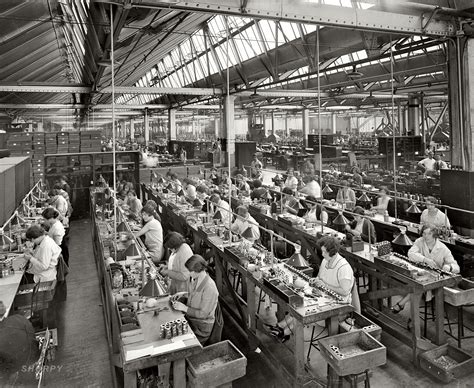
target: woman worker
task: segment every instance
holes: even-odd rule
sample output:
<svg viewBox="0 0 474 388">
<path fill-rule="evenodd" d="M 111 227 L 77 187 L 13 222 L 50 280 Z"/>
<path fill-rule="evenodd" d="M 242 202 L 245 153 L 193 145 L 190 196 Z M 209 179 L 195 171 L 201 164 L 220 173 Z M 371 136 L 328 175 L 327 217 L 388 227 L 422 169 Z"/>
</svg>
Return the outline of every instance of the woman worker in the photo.
<svg viewBox="0 0 474 388">
<path fill-rule="evenodd" d="M 145 223 L 141 230 L 135 233 L 134 232 L 135 237 L 145 236 L 145 245 L 151 256 L 152 260 L 156 263 L 162 260 L 163 254 L 163 231 L 161 223 L 155 218 L 155 211 L 152 207 L 144 206 L 141 211 L 142 218 Z"/>
<path fill-rule="evenodd" d="M 45 230 L 39 225 L 36 224 L 29 227 L 26 232 L 26 239 L 34 243 L 34 247 L 32 252 L 25 252 L 24 256 L 27 261 L 26 267 L 26 272 L 33 275 L 33 281 L 36 283 L 41 282 L 52 281 L 56 279 L 56 266 L 58 262 L 59 255 L 61 254 L 61 249 L 52 238 L 45 234 Z"/>
<path fill-rule="evenodd" d="M 388 188 L 385 186 L 381 186 L 380 189 L 379 193 L 379 197 L 377 199 L 377 205 L 372 207 L 371 210 L 376 210 L 378 214 L 380 214 L 384 215 L 388 208 L 389 203 L 391 199 L 389 195 L 388 194 Z"/>
<path fill-rule="evenodd" d="M 218 291 L 215 283 L 206 272 L 207 263 L 203 257 L 199 255 L 194 255 L 184 264 L 190 273 L 190 280 L 187 281 L 188 293 L 179 293 L 172 297 L 172 305 L 175 310 L 184 312 L 187 320 L 201 344 L 205 343 L 211 334 L 215 320 L 215 312 L 218 302 Z M 185 303 L 178 301 L 178 298 L 187 294 L 187 300 Z"/>
<path fill-rule="evenodd" d="M 429 196 L 425 198 L 426 209 L 422 213 L 420 219 L 420 225 L 429 225 L 433 226 L 437 228 L 443 228 L 450 229 L 451 226 L 448 217 L 441 211 L 436 207 L 436 200 L 433 196 Z"/>
<path fill-rule="evenodd" d="M 424 225 L 422 228 L 422 237 L 418 238 L 408 252 L 408 256 L 410 260 L 427 264 L 432 267 L 441 269 L 447 272 L 458 273 L 460 272 L 460 268 L 448 247 L 438 239 L 438 229 L 430 225 Z M 396 314 L 400 313 L 404 308 L 409 299 L 409 295 L 406 295 L 392 307 L 392 312 Z"/>
<path fill-rule="evenodd" d="M 183 236 L 179 233 L 175 232 L 169 232 L 166 239 L 164 246 L 171 251 L 167 265 L 161 265 L 159 268 L 159 273 L 168 277 L 169 281 L 168 285 L 170 294 L 174 294 L 178 292 L 182 292 L 187 290 L 187 281 L 189 278 L 189 272 L 185 265 L 187 261 L 193 254 L 193 252 Z"/>
<path fill-rule="evenodd" d="M 372 222 L 368 219 L 363 217 L 365 213 L 363 208 L 359 206 L 356 206 L 353 211 L 354 215 L 354 221 L 350 224 L 345 227 L 346 231 L 355 236 L 360 236 L 363 241 L 372 243 L 376 243 L 376 233 L 375 228 Z"/>
<path fill-rule="evenodd" d="M 331 236 L 326 236 L 317 241 L 320 246 L 323 258 L 317 277 L 310 279 L 310 285 L 315 286 L 323 286 L 333 291 L 342 297 L 342 301 L 349 304 L 352 303 L 352 291 L 354 284 L 354 276 L 352 268 L 345 258 L 339 254 L 340 244 L 338 240 Z M 284 342 L 288 340 L 293 330 L 293 318 L 288 315 L 275 326 L 269 326 L 272 334 Z M 353 302 L 358 304 L 358 301 Z"/>
<path fill-rule="evenodd" d="M 63 225 L 59 220 L 59 212 L 55 209 L 51 207 L 47 207 L 42 213 L 42 217 L 44 218 L 44 224 L 49 228 L 47 233 L 61 249 L 64 261 L 68 266 L 69 260 L 69 252 L 67 242 L 64 238 L 65 234 L 65 229 Z"/>
</svg>

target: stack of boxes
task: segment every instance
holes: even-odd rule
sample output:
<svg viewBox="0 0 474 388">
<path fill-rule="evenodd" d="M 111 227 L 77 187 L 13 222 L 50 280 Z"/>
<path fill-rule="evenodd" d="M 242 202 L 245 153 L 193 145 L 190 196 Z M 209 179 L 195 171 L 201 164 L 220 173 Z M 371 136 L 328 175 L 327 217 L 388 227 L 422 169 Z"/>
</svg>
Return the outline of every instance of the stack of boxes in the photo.
<svg viewBox="0 0 474 388">
<path fill-rule="evenodd" d="M 46 150 L 46 154 L 53 154 L 57 153 L 57 134 L 55 133 L 46 133 L 45 136 L 45 142 Z"/>
<path fill-rule="evenodd" d="M 32 163 L 31 170 L 32 174 L 30 183 L 34 184 L 40 179 L 44 182 L 44 156 L 46 152 L 45 141 L 45 133 L 39 132 L 32 134 L 33 152 L 31 162 Z"/>
<path fill-rule="evenodd" d="M 101 152 L 101 135 L 100 131 L 88 131 L 80 133 L 80 152 Z"/>
<path fill-rule="evenodd" d="M 7 147 L 10 151 L 10 156 L 31 156 L 32 152 L 32 132 L 24 132 L 22 133 L 10 133 L 7 143 Z"/>
<path fill-rule="evenodd" d="M 45 154 L 88 153 L 101 151 L 101 131 L 84 131 L 82 132 L 55 132 L 51 133 L 37 132 L 26 132 L 10 133 L 6 145 L 10 152 L 10 156 L 30 156 L 31 160 L 31 176 L 30 183 L 34 184 L 40 179 L 45 180 L 45 162 L 44 158 Z M 83 166 L 91 164 L 91 159 L 89 155 L 85 156 L 78 156 L 70 157 L 72 171 L 79 169 L 79 165 Z M 58 167 L 54 165 L 46 167 L 51 174 Z M 65 160 L 58 160 L 65 165 L 69 162 L 66 156 Z M 57 158 L 54 164 L 58 163 Z"/>
<path fill-rule="evenodd" d="M 68 152 L 71 153 L 79 153 L 80 151 L 80 132 L 71 132 L 69 133 L 69 137 Z"/>
<path fill-rule="evenodd" d="M 68 153 L 69 151 L 69 133 L 65 132 L 60 132 L 58 133 L 57 134 L 57 153 L 61 154 L 62 153 Z"/>
</svg>

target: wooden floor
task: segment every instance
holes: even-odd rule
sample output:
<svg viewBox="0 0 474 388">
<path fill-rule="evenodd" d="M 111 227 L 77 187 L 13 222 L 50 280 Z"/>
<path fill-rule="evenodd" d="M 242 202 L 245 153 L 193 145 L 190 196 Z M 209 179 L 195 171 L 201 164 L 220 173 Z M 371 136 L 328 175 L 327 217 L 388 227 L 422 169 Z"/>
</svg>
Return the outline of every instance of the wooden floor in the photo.
<svg viewBox="0 0 474 388">
<path fill-rule="evenodd" d="M 47 387 L 112 387 L 113 383 L 104 323 L 98 276 L 92 246 L 91 229 L 90 220 L 72 221 L 70 237 L 70 272 L 67 278 L 68 295 L 66 301 L 58 303 L 56 307 L 59 344 L 56 359 L 53 364 L 57 366 L 56 370 L 51 369 L 46 373 L 42 386 Z"/>
</svg>

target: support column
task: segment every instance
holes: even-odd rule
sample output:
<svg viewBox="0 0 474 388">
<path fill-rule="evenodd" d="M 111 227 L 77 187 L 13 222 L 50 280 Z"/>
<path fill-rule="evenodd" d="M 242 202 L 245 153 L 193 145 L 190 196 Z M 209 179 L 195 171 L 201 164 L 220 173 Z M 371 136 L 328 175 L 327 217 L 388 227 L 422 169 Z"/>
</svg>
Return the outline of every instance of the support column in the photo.
<svg viewBox="0 0 474 388">
<path fill-rule="evenodd" d="M 148 109 L 145 109 L 144 114 L 144 133 L 145 145 L 148 146 L 150 137 L 149 128 L 149 122 Z"/>
<path fill-rule="evenodd" d="M 130 119 L 130 138 L 133 143 L 135 139 L 135 121 L 134 119 Z"/>
<path fill-rule="evenodd" d="M 271 113 L 271 135 L 275 136 L 275 113 L 273 110 Z"/>
<path fill-rule="evenodd" d="M 214 132 L 215 138 L 216 140 L 219 136 L 220 126 L 220 121 L 219 117 L 214 117 Z"/>
<path fill-rule="evenodd" d="M 416 136 L 420 136 L 420 129 L 419 114 L 420 104 L 418 96 L 413 96 L 413 95 L 409 97 L 408 106 L 408 116 L 407 131 L 412 134 Z"/>
<path fill-rule="evenodd" d="M 288 137 L 289 135 L 288 119 L 288 114 L 286 114 L 285 117 L 285 136 Z"/>
<path fill-rule="evenodd" d="M 305 148 L 308 147 L 308 136 L 310 129 L 309 109 L 303 109 L 302 114 L 302 119 L 303 139 L 303 143 Z M 319 130 L 321 130 L 320 127 Z"/>
<path fill-rule="evenodd" d="M 177 135 L 176 114 L 176 109 L 169 109 L 168 112 L 168 141 L 177 140 Z"/>
<path fill-rule="evenodd" d="M 331 116 L 331 132 L 332 134 L 336 134 L 337 132 L 337 117 L 336 113 L 332 113 Z M 319 127 L 318 131 L 322 130 Z"/>
<path fill-rule="evenodd" d="M 421 111 L 420 109 L 421 127 L 421 138 L 422 150 L 426 150 L 426 143 L 425 145 L 426 137 L 425 114 L 424 93 L 423 95 L 423 92 L 420 97 L 420 105 Z"/>
<path fill-rule="evenodd" d="M 37 132 L 44 132 L 43 124 L 42 120 L 41 122 L 38 122 L 37 125 Z"/>
<path fill-rule="evenodd" d="M 231 168 L 235 167 L 236 160 L 235 157 L 235 109 L 234 104 L 235 100 L 235 96 L 230 95 L 224 97 L 224 109 L 225 131 L 225 135 L 224 137 L 227 141 L 227 162 Z"/>
</svg>

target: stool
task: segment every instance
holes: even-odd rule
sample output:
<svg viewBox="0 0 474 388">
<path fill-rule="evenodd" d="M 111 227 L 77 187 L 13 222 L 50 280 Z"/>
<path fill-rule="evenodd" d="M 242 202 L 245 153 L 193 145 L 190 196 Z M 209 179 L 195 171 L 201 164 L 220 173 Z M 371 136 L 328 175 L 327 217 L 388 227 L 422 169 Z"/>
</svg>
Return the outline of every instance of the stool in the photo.
<svg viewBox="0 0 474 388">
<path fill-rule="evenodd" d="M 362 377 L 364 382 L 364 388 L 370 388 L 370 383 L 369 370 L 366 370 L 357 374 L 352 374 L 345 376 L 338 376 L 334 371 L 328 363 L 328 383 L 327 388 L 335 387 L 334 388 L 338 387 L 342 387 L 342 382 L 341 377 L 349 382 L 351 388 L 357 388 L 359 378 Z M 337 379 L 334 378 L 337 376 Z"/>
<path fill-rule="evenodd" d="M 318 334 L 315 336 L 316 325 L 314 325 L 313 324 L 311 337 L 308 351 L 307 356 L 307 360 L 309 364 L 310 359 L 310 355 L 312 348 L 314 348 L 319 351 L 319 347 L 317 346 L 317 342 L 319 339 L 328 337 L 328 335 L 323 336 L 319 336 L 324 332 L 325 328 Z"/>
<path fill-rule="evenodd" d="M 232 284 L 233 289 L 237 292 L 240 285 L 241 285 L 242 279 L 241 273 L 236 269 L 234 268 L 229 268 L 228 273 L 233 277 Z"/>
<path fill-rule="evenodd" d="M 256 313 L 258 316 L 260 309 L 261 303 L 265 301 L 265 298 L 267 294 L 264 293 L 262 289 L 260 289 L 259 298 L 259 300 Z M 270 299 L 273 302 L 271 303 L 276 303 L 274 302 Z"/>
<path fill-rule="evenodd" d="M 460 305 L 458 306 L 454 306 L 457 310 L 458 317 L 457 322 L 453 322 L 453 324 L 457 323 L 457 331 L 458 329 L 457 336 L 456 336 L 452 333 L 451 324 L 449 317 L 449 313 L 448 315 L 446 312 L 447 324 L 449 328 L 449 333 L 447 330 L 446 333 L 448 334 L 453 338 L 457 340 L 458 344 L 458 347 L 461 348 L 462 343 L 462 339 L 474 338 L 474 335 L 466 336 L 464 334 L 464 329 L 465 327 L 463 321 L 463 315 L 464 317 L 463 309 L 464 305 Z"/>
</svg>

